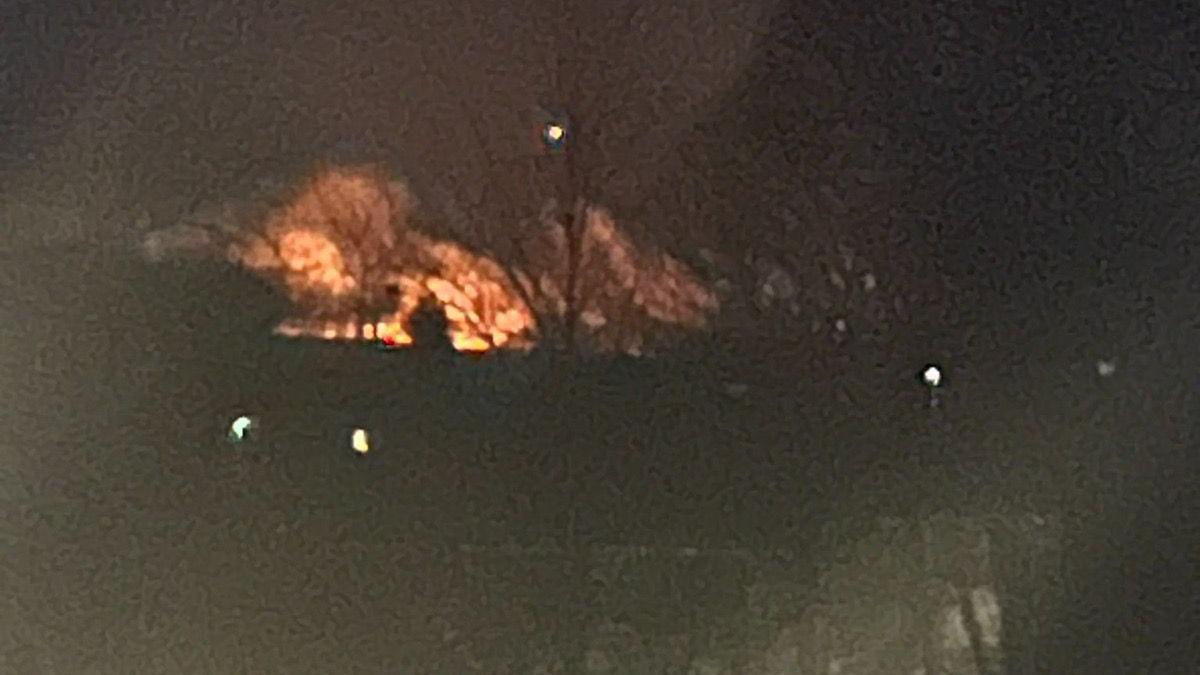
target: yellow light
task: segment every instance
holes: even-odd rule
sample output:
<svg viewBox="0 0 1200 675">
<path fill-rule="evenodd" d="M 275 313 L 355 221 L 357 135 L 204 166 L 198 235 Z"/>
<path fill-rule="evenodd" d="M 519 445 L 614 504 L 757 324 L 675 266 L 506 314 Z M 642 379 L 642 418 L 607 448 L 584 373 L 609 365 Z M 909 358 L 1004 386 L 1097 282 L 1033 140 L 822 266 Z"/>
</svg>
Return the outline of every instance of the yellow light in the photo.
<svg viewBox="0 0 1200 675">
<path fill-rule="evenodd" d="M 230 426 L 229 436 L 230 440 L 239 441 L 245 440 L 248 433 L 254 426 L 253 420 L 249 417 L 244 415 L 236 418 Z"/>
<path fill-rule="evenodd" d="M 548 139 L 552 141 L 559 141 L 564 137 L 565 131 L 563 127 L 555 124 L 552 124 L 547 126 L 545 133 Z"/>
<path fill-rule="evenodd" d="M 396 346 L 404 346 L 411 345 L 413 341 L 411 336 L 405 331 L 399 323 L 385 323 L 381 322 L 376 327 L 375 334 L 378 339 L 389 345 Z"/>
<path fill-rule="evenodd" d="M 455 334 L 452 338 L 453 346 L 457 351 L 466 352 L 486 352 L 491 348 L 491 344 L 486 340 L 478 336 L 465 334 Z"/>
<path fill-rule="evenodd" d="M 364 429 L 356 428 L 353 432 L 351 438 L 351 445 L 353 450 L 360 454 L 366 454 L 370 449 L 368 434 Z"/>
</svg>

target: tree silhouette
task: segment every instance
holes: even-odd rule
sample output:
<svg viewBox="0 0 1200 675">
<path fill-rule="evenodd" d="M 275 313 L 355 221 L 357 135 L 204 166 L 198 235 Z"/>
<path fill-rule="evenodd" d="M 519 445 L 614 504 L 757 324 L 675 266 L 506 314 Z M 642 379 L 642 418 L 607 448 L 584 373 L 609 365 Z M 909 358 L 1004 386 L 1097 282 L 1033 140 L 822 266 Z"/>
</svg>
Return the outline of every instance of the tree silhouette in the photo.
<svg viewBox="0 0 1200 675">
<path fill-rule="evenodd" d="M 381 167 L 370 165 L 347 167 L 319 165 L 313 175 L 283 196 L 282 205 L 262 216 L 260 225 L 237 232 L 232 238 L 240 262 L 255 270 L 272 270 L 272 275 L 292 296 L 293 301 L 320 315 L 334 317 L 352 316 L 356 323 L 374 323 L 395 309 L 395 298 L 386 294 L 386 287 L 397 266 L 397 257 L 404 245 L 404 232 L 413 216 L 414 200 L 403 183 L 390 179 Z"/>
<path fill-rule="evenodd" d="M 533 106 L 524 119 L 535 130 L 536 144 L 525 156 L 498 157 L 477 119 L 466 116 L 467 125 L 488 166 L 486 189 L 501 191 L 491 199 L 505 228 L 511 228 L 511 239 L 527 238 L 531 235 L 516 228 L 521 214 L 512 211 L 510 206 L 528 202 L 518 193 L 531 187 L 512 184 L 513 176 L 529 176 L 537 184 L 532 191 L 537 198 L 551 197 L 556 208 L 546 220 L 562 237 L 565 260 L 548 266 L 552 269 L 565 269 L 565 278 L 561 279 L 562 310 L 552 301 L 538 302 L 536 283 L 522 284 L 518 261 L 509 260 L 509 272 L 537 320 L 544 336 L 559 335 L 568 348 L 576 349 L 580 322 L 587 301 L 582 292 L 589 209 L 595 206 L 594 188 L 605 178 L 594 131 L 621 103 L 620 99 L 607 98 L 587 88 L 588 77 L 602 69 L 580 55 L 587 50 L 584 31 L 586 23 L 577 8 L 564 0 L 546 20 L 546 31 L 554 36 L 556 55 L 547 72 L 551 90 L 550 101 Z M 610 17 L 618 25 L 628 25 L 641 7 L 641 3 L 629 3 L 618 17 Z M 526 163 L 532 174 L 515 170 L 515 163 Z M 480 204 L 471 204 L 472 218 L 480 218 Z"/>
</svg>

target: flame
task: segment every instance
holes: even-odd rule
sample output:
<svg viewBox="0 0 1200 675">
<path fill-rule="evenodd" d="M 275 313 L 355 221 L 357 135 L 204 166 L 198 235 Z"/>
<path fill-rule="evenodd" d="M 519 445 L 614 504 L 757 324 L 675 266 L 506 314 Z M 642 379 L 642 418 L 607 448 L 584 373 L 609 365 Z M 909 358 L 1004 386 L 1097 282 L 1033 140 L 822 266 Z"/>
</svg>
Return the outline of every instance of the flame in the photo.
<svg viewBox="0 0 1200 675">
<path fill-rule="evenodd" d="M 292 285 L 300 294 L 307 290 L 322 290 L 334 296 L 345 296 L 356 287 L 355 279 L 347 274 L 340 250 L 329 238 L 312 231 L 298 230 L 284 233 L 279 240 L 279 256 L 292 278 Z"/>
<path fill-rule="evenodd" d="M 455 349 L 462 352 L 469 352 L 480 353 L 485 352 L 491 349 L 493 345 L 489 340 L 474 335 L 459 333 L 451 334 L 451 340 Z"/>
<path fill-rule="evenodd" d="M 438 239 L 412 227 L 408 217 L 414 202 L 403 183 L 392 181 L 376 169 L 331 168 L 317 173 L 282 207 L 269 214 L 262 226 L 231 245 L 229 258 L 278 282 L 306 315 L 283 322 L 276 332 L 293 337 L 305 336 L 331 340 L 374 340 L 398 347 L 414 344 L 410 320 L 421 305 L 431 301 L 445 314 L 450 342 L 458 351 L 478 353 L 498 349 L 528 349 L 538 328 L 536 317 L 565 315 L 566 243 L 561 226 L 542 223 L 541 250 L 530 259 L 550 262 L 516 270 L 453 241 Z M 716 306 L 714 296 L 691 277 L 685 266 L 665 254 L 648 255 L 637 249 L 605 211 L 588 210 L 581 268 L 582 325 L 610 348 L 637 351 L 643 347 L 638 325 L 648 320 L 688 327 L 702 327 Z M 538 248 L 536 241 L 521 246 Z"/>
<path fill-rule="evenodd" d="M 413 339 L 399 322 L 380 322 L 378 323 L 365 325 L 362 338 L 368 340 L 378 340 L 390 346 L 408 346 L 413 344 Z"/>
</svg>

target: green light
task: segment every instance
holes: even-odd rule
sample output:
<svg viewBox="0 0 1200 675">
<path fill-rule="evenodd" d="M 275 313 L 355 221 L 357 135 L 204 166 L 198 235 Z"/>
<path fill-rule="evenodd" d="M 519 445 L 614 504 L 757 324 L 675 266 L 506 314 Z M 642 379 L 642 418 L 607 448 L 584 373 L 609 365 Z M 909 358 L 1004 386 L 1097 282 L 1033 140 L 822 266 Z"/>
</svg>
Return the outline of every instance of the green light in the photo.
<svg viewBox="0 0 1200 675">
<path fill-rule="evenodd" d="M 229 437 L 232 441 L 240 441 L 244 440 L 249 431 L 254 425 L 252 419 L 244 415 L 236 418 L 230 426 Z"/>
</svg>

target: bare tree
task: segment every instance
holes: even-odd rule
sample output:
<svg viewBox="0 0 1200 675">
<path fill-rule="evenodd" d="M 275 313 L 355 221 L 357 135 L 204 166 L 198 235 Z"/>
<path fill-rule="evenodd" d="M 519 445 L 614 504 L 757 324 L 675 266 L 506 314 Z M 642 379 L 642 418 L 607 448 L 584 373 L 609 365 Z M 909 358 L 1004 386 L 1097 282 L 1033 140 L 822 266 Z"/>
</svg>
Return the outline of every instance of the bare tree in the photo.
<svg viewBox="0 0 1200 675">
<path fill-rule="evenodd" d="M 396 267 L 397 253 L 403 242 L 403 231 L 415 202 L 404 185 L 390 179 L 380 168 L 370 166 L 345 168 L 328 166 L 319 168 L 313 177 L 294 190 L 294 195 L 264 217 L 261 225 L 240 233 L 234 240 L 234 257 L 253 270 L 271 270 L 298 303 L 322 313 L 345 317 L 352 316 L 356 322 L 377 321 L 384 313 L 396 309 L 386 291 L 386 284 Z"/>
<path fill-rule="evenodd" d="M 553 331 L 554 313 L 543 307 L 543 303 L 538 302 L 534 283 L 521 268 L 522 256 L 511 246 L 502 256 L 491 255 L 501 265 L 511 284 L 534 317 L 539 329 L 543 334 Z M 515 207 L 526 202 L 508 188 L 508 182 L 503 180 L 489 180 L 491 171 L 485 171 L 484 200 L 489 197 L 487 189 L 499 191 L 489 205 L 494 209 L 499 209 L 497 215 L 503 228 L 517 228 L 523 216 Z M 488 168 L 495 170 L 504 170 L 519 162 L 533 163 L 539 156 L 534 152 L 505 160 L 492 151 L 488 138 L 479 125 L 479 119 L 468 117 L 467 122 L 474 139 L 475 145 L 483 156 Z M 517 243 L 528 234 L 523 231 L 517 231 L 501 238 Z M 482 218 L 480 204 L 471 204 L 468 216 L 477 220 Z M 490 235 L 487 240 L 491 241 L 496 238 Z"/>
<path fill-rule="evenodd" d="M 566 313 L 563 318 L 564 332 L 569 346 L 574 349 L 578 334 L 578 324 L 583 311 L 583 299 L 580 292 L 588 213 L 592 205 L 595 174 L 598 164 L 595 130 L 599 128 L 599 123 L 609 111 L 602 105 L 600 97 L 588 95 L 586 77 L 590 69 L 582 54 L 586 49 L 583 20 L 569 0 L 561 0 L 557 20 L 558 43 L 550 76 L 553 90 L 560 97 L 555 106 L 562 119 L 548 122 L 543 130 L 544 134 L 557 133 L 557 145 L 554 149 L 561 158 L 558 204 L 564 207 L 559 219 L 567 244 L 566 260 L 567 276 L 565 283 Z M 634 1 L 617 20 L 617 25 L 630 25 L 641 5 Z"/>
<path fill-rule="evenodd" d="M 358 282 L 353 310 L 358 321 L 374 323 L 395 307 L 388 294 L 383 292 L 389 276 L 395 269 L 396 250 L 413 203 L 408 193 L 376 166 L 343 175 L 338 181 L 313 182 L 309 190 L 314 208 L 328 220 L 328 231 L 340 251 L 347 274 Z"/>
<path fill-rule="evenodd" d="M 569 349 L 575 349 L 586 300 L 582 292 L 588 233 L 588 216 L 595 205 L 594 187 L 602 177 L 595 131 L 620 101 L 608 101 L 588 90 L 588 76 L 596 74 L 586 58 L 585 20 L 567 0 L 562 0 L 556 13 L 547 19 L 547 30 L 556 36 L 554 56 L 547 69 L 552 100 L 535 105 L 526 118 L 538 137 L 538 145 L 522 156 L 502 157 L 495 153 L 477 118 L 468 118 L 467 124 L 488 167 L 485 174 L 512 174 L 516 164 L 524 164 L 544 185 L 534 187 L 533 192 L 540 197 L 551 196 L 556 209 L 542 225 L 549 225 L 558 230 L 565 259 L 552 265 L 566 273 L 555 282 L 560 285 L 562 311 L 554 301 L 539 302 L 538 289 L 526 279 L 519 268 L 520 256 L 508 256 L 509 272 L 545 334 L 559 334 Z M 529 203 L 502 176 L 496 175 L 484 188 L 499 192 L 491 195 L 490 208 L 498 209 L 502 227 L 517 228 L 524 215 L 510 210 L 511 206 Z M 641 5 L 631 2 L 620 16 L 612 18 L 620 25 L 629 25 Z M 533 239 L 545 233 L 516 232 L 509 239 Z M 480 219 L 480 205 L 472 203 L 470 217 Z"/>
</svg>

